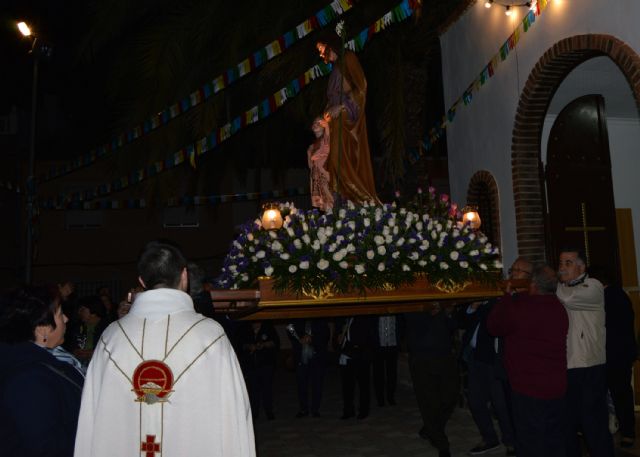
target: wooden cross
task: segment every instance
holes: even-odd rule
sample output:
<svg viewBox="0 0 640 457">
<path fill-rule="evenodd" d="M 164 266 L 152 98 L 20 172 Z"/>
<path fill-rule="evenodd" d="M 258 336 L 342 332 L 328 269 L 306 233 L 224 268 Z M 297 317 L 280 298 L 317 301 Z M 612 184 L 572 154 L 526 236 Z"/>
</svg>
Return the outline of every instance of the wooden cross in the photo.
<svg viewBox="0 0 640 457">
<path fill-rule="evenodd" d="M 146 435 L 146 441 L 141 442 L 141 451 L 145 451 L 145 457 L 155 457 L 155 454 L 161 452 L 161 447 L 159 443 L 155 443 L 155 435 Z"/>
<path fill-rule="evenodd" d="M 601 231 L 605 231 L 607 227 L 601 226 L 588 226 L 587 222 L 586 203 L 581 201 L 580 205 L 581 217 L 581 221 L 582 225 L 578 226 L 574 226 L 566 227 L 564 231 L 571 232 L 582 232 L 584 239 L 584 244 L 587 268 L 590 265 L 589 237 L 589 232 Z"/>
</svg>

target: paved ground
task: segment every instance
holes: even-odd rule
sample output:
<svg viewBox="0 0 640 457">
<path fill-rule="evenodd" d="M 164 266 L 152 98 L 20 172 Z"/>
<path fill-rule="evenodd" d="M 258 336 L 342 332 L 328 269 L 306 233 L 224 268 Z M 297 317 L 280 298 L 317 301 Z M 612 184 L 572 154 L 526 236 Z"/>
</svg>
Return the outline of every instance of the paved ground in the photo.
<svg viewBox="0 0 640 457">
<path fill-rule="evenodd" d="M 325 386 L 325 395 L 320 418 L 307 417 L 296 420 L 297 402 L 294 373 L 281 369 L 276 373 L 275 386 L 275 421 L 266 421 L 263 411 L 255 425 L 258 453 L 259 457 L 417 457 L 437 456 L 437 452 L 424 440 L 417 436 L 421 423 L 411 387 L 406 383 L 400 385 L 396 397 L 397 405 L 380 408 L 373 399 L 371 413 L 367 419 L 359 421 L 353 418 L 345 421 L 338 419 L 342 412 L 338 368 L 331 368 Z M 447 428 L 453 456 L 464 456 L 480 440 L 468 409 L 457 408 Z M 639 444 L 632 453 L 617 453 L 619 457 L 640 455 Z M 486 456 L 504 456 L 504 448 L 502 448 Z"/>
</svg>

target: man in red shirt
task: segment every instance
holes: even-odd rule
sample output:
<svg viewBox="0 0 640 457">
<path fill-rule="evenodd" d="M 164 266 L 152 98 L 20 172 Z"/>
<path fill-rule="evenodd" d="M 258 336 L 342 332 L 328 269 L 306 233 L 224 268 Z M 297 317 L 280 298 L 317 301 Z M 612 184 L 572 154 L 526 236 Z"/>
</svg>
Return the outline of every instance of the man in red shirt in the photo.
<svg viewBox="0 0 640 457">
<path fill-rule="evenodd" d="M 511 388 L 511 398 L 517 443 L 516 449 L 519 457 L 564 456 L 566 447 L 566 428 L 565 396 L 567 385 L 567 368 L 566 343 L 569 323 L 565 308 L 556 296 L 557 280 L 555 271 L 546 265 L 541 265 L 534 268 L 528 294 L 506 294 L 493 308 L 488 318 L 487 327 L 491 335 L 504 337 L 505 364 Z"/>
</svg>

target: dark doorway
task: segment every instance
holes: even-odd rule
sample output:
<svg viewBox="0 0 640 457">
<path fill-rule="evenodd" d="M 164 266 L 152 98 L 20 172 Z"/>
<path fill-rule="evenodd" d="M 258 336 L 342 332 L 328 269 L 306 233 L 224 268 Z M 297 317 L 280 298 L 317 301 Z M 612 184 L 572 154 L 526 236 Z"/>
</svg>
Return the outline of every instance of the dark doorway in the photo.
<svg viewBox="0 0 640 457">
<path fill-rule="evenodd" d="M 608 137 L 603 97 L 597 94 L 576 98 L 560 112 L 550 131 L 545 176 L 548 200 L 548 226 L 547 235 L 548 259 L 556 265 L 560 248 L 568 245 L 583 249 L 591 266 L 597 265 L 606 268 L 615 279 L 619 279 L 619 263 L 616 224 Z"/>
</svg>

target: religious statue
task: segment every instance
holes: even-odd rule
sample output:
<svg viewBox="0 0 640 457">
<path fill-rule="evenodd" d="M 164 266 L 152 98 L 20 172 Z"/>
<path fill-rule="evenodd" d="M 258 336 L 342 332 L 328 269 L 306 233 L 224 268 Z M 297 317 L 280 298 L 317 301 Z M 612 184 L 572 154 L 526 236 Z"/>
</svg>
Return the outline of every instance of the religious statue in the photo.
<svg viewBox="0 0 640 457">
<path fill-rule="evenodd" d="M 353 52 L 344 49 L 342 39 L 332 31 L 317 41 L 316 47 L 321 57 L 327 63 L 332 63 L 333 68 L 329 78 L 327 93 L 328 100 L 323 117 L 329 125 L 329 154 L 325 167 L 329 174 L 331 191 L 341 197 L 357 203 L 378 201 L 376 192 L 371 163 L 366 122 L 365 109 L 367 86 L 366 78 L 357 58 Z"/>
<path fill-rule="evenodd" d="M 330 177 L 329 173 L 325 167 L 329 155 L 330 141 L 329 123 L 324 118 L 316 118 L 311 127 L 317 140 L 307 149 L 308 164 L 310 171 L 310 180 L 311 200 L 312 206 L 316 207 L 323 211 L 326 211 L 334 206 L 334 199 L 330 189 Z"/>
</svg>

